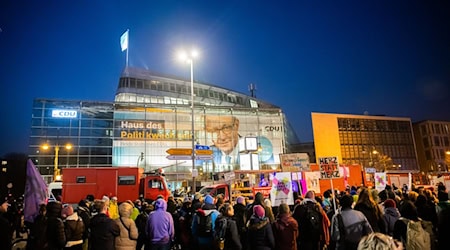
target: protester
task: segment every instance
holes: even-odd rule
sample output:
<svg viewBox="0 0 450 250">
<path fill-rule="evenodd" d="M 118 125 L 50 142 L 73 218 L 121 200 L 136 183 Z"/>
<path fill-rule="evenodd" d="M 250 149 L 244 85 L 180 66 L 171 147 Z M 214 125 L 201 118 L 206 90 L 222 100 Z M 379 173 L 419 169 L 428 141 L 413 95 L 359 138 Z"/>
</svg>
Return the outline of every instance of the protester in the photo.
<svg viewBox="0 0 450 250">
<path fill-rule="evenodd" d="M 91 215 L 88 205 L 89 203 L 89 201 L 85 200 L 80 200 L 78 204 L 77 211 L 78 216 L 82 219 L 83 223 L 84 223 L 85 229 L 83 233 L 83 250 L 88 250 L 88 244 L 89 230 Z"/>
<path fill-rule="evenodd" d="M 11 226 L 9 222 L 6 217 L 7 210 L 9 205 L 7 201 L 4 201 L 0 207 L 0 246 L 4 247 L 5 250 L 7 250 L 11 249 L 11 245 L 12 235 L 13 234 Z"/>
<path fill-rule="evenodd" d="M 172 216 L 167 210 L 167 204 L 165 200 L 160 198 L 155 201 L 155 211 L 151 212 L 148 218 L 146 232 L 147 237 L 149 240 L 149 244 L 146 244 L 146 249 L 159 250 L 166 250 L 170 249 L 171 244 L 174 239 L 175 235 L 174 228 L 174 224 Z"/>
<path fill-rule="evenodd" d="M 321 205 L 316 201 L 315 197 L 315 193 L 312 191 L 308 191 L 305 195 L 305 199 L 297 206 L 295 207 L 294 211 L 293 216 L 296 220 L 299 226 L 299 235 L 297 243 L 299 249 L 314 250 L 320 249 L 323 244 L 322 240 L 324 235 L 323 222 L 323 215 Z"/>
<path fill-rule="evenodd" d="M 211 195 L 206 195 L 204 199 L 204 203 L 201 208 L 197 210 L 195 214 L 193 215 L 192 224 L 191 228 L 194 239 L 197 242 L 200 249 L 212 249 L 213 245 L 213 237 L 215 222 L 217 218 L 220 213 L 217 210 L 214 203 L 214 199 Z"/>
<path fill-rule="evenodd" d="M 378 232 L 385 233 L 385 228 L 386 228 L 382 214 L 378 205 L 373 199 L 369 189 L 365 188 L 361 190 L 358 199 L 354 207 L 354 210 L 357 210 L 363 213 L 369 222 L 374 232 Z"/>
<path fill-rule="evenodd" d="M 138 236 L 138 230 L 135 224 L 135 221 L 131 219 L 131 214 L 133 210 L 134 206 L 128 202 L 124 202 L 119 205 L 119 218 L 114 220 L 120 229 L 120 234 L 115 239 L 115 250 L 132 250 L 136 249 L 136 247 Z"/>
<path fill-rule="evenodd" d="M 277 215 L 276 220 L 273 224 L 273 232 L 275 240 L 275 245 L 277 250 L 297 250 L 297 238 L 299 233 L 298 230 L 298 224 L 296 220 L 291 216 L 290 210 L 288 204 L 283 203 L 279 206 Z"/>
<path fill-rule="evenodd" d="M 396 203 L 394 200 L 390 199 L 386 199 L 384 202 L 384 211 L 383 218 L 385 222 L 386 229 L 385 230 L 386 234 L 390 236 L 393 236 L 395 222 L 400 218 L 400 214 L 397 208 L 396 207 Z"/>
<path fill-rule="evenodd" d="M 255 205 L 253 208 L 253 213 L 249 220 L 247 223 L 248 232 L 247 230 L 247 249 L 254 250 L 266 250 L 275 249 L 275 239 L 273 234 L 272 227 L 269 220 L 265 215 L 265 210 L 263 206 L 259 205 Z"/>
<path fill-rule="evenodd" d="M 233 207 L 234 211 L 234 220 L 236 221 L 237 229 L 238 227 L 238 232 L 243 249 L 246 249 L 246 234 L 247 230 L 246 226 L 247 222 L 247 213 L 245 201 L 245 197 L 240 196 L 236 198 L 236 203 Z"/>
<path fill-rule="evenodd" d="M 220 214 L 216 220 L 215 224 L 215 228 L 216 240 L 218 240 L 218 243 L 221 244 L 223 243 L 223 248 L 219 247 L 221 249 L 237 250 L 241 250 L 242 248 L 241 242 L 238 234 L 238 230 L 235 221 L 233 220 L 234 212 L 233 206 L 229 203 L 225 203 L 219 208 Z M 219 242 L 222 241 L 221 236 L 224 238 L 222 243 Z M 225 222 L 222 221 L 225 220 Z"/>
<path fill-rule="evenodd" d="M 334 242 L 336 242 L 336 249 L 341 250 L 354 250 L 358 248 L 358 244 L 362 237 L 369 234 L 373 232 L 370 224 L 362 212 L 352 209 L 353 197 L 349 195 L 344 195 L 340 200 L 341 209 L 338 214 L 334 215 L 332 219 L 331 232 L 331 236 Z"/>
<path fill-rule="evenodd" d="M 114 220 L 118 219 L 119 217 L 119 213 L 118 200 L 116 196 L 112 196 L 109 203 L 109 207 L 108 209 L 110 218 Z"/>
<path fill-rule="evenodd" d="M 72 206 L 68 204 L 65 204 L 62 210 L 62 218 L 64 218 L 64 223 L 66 239 L 67 241 L 64 249 L 78 250 L 82 250 L 83 238 L 83 234 L 85 231 L 85 227 L 84 223 L 77 213 L 74 213 L 74 210 Z"/>
<path fill-rule="evenodd" d="M 380 233 L 372 233 L 362 238 L 358 245 L 358 250 L 403 250 L 403 246 L 402 243 L 394 240 L 390 237 L 384 234 Z"/>
<path fill-rule="evenodd" d="M 48 248 L 49 250 L 54 249 L 62 249 L 66 244 L 66 238 L 64 224 L 61 218 L 62 204 L 58 201 L 53 202 L 48 202 L 46 210 L 47 210 L 46 214 L 47 218 L 47 226 Z"/>
<path fill-rule="evenodd" d="M 89 237 L 90 250 L 115 250 L 115 237 L 120 236 L 120 229 L 117 223 L 115 222 L 106 215 L 108 208 L 104 200 L 94 200 L 94 208 L 98 213 L 94 216 L 92 218 L 90 222 L 90 239 Z"/>
</svg>

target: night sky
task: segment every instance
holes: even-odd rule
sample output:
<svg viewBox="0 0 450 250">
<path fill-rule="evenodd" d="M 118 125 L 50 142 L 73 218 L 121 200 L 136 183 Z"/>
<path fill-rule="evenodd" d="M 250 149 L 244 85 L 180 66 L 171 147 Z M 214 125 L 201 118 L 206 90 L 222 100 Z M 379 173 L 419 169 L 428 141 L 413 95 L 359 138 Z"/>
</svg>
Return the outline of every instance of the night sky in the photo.
<svg viewBox="0 0 450 250">
<path fill-rule="evenodd" d="M 173 1 L 169 0 L 135 1 L 102 1 L 98 0 L 62 1 L 35 0 L 23 1 L 3 0 L 0 4 L 0 95 L 1 104 L 0 156 L 10 152 L 27 152 L 30 131 L 32 102 L 34 98 L 49 98 L 81 100 L 113 101 L 119 78 L 125 64 L 126 53 L 120 50 L 120 37 L 126 29 L 130 29 L 129 65 L 189 79 L 189 66 L 178 62 L 174 57 L 179 48 L 198 48 L 202 56 L 194 62 L 194 78 L 199 81 L 214 84 L 248 94 L 248 85 L 253 82 L 257 87 L 256 97 L 281 106 L 302 142 L 312 141 L 311 112 L 363 114 L 409 117 L 414 121 L 427 120 L 450 120 L 450 5 L 449 1 L 267 1 L 244 1 L 240 0 L 214 1 Z"/>
</svg>

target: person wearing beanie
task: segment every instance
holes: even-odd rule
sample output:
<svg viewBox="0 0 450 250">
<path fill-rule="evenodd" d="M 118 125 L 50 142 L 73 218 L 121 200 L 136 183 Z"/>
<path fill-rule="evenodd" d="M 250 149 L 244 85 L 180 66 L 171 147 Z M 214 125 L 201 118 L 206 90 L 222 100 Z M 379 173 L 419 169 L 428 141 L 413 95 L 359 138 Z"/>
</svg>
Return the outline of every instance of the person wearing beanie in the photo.
<svg viewBox="0 0 450 250">
<path fill-rule="evenodd" d="M 200 249 L 212 249 L 213 247 L 214 238 L 213 231 L 214 233 L 215 222 L 220 213 L 218 211 L 214 203 L 214 198 L 210 195 L 206 195 L 204 199 L 204 203 L 201 208 L 197 209 L 193 216 L 191 228 L 194 239 L 198 244 Z"/>
<path fill-rule="evenodd" d="M 269 220 L 265 215 L 265 208 L 261 205 L 254 205 L 252 209 L 253 213 L 252 215 L 247 223 L 247 244 L 248 242 L 247 249 L 275 249 L 275 240 L 271 224 Z"/>
<path fill-rule="evenodd" d="M 114 220 L 117 225 L 119 226 L 120 230 L 120 235 L 115 238 L 115 249 L 118 250 L 136 249 L 136 245 L 138 237 L 138 231 L 135 223 L 133 219 L 131 219 L 131 216 L 134 206 L 128 202 L 124 202 L 119 205 L 119 218 Z"/>
<path fill-rule="evenodd" d="M 151 212 L 148 217 L 146 235 L 147 233 L 147 239 L 150 239 L 150 249 L 169 249 L 174 238 L 175 237 L 174 224 L 172 216 L 167 210 L 167 202 L 163 199 L 157 199 L 155 202 L 155 211 Z"/>
<path fill-rule="evenodd" d="M 74 210 L 72 206 L 68 204 L 65 204 L 62 210 L 62 217 L 65 219 L 64 222 L 66 239 L 67 241 L 64 249 L 81 250 L 83 242 L 83 234 L 85 231 L 85 226 L 82 220 Z"/>
<path fill-rule="evenodd" d="M 396 202 L 392 199 L 386 199 L 384 202 L 384 209 L 383 220 L 384 218 L 386 228 L 385 231 L 389 236 L 393 236 L 395 222 L 400 218 L 400 214 L 397 208 L 396 207 Z"/>
</svg>

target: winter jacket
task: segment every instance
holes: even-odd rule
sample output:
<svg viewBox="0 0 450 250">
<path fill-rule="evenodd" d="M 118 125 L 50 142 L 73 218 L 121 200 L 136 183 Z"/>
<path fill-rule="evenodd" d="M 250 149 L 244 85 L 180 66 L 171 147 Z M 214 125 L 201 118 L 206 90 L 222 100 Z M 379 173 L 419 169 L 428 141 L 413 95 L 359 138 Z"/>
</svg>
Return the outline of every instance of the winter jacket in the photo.
<svg viewBox="0 0 450 250">
<path fill-rule="evenodd" d="M 321 207 L 314 199 L 305 198 L 300 204 L 296 206 L 293 213 L 293 217 L 297 222 L 299 226 L 299 236 L 298 238 L 299 242 L 312 242 L 310 241 L 318 242 L 322 237 L 324 233 L 322 228 L 319 232 L 312 232 L 308 230 L 312 230 L 307 227 L 307 213 L 308 209 L 313 209 L 317 211 L 320 215 L 320 221 L 323 221 L 323 216 L 321 211 Z"/>
<path fill-rule="evenodd" d="M 126 202 L 124 202 L 119 205 L 119 219 L 114 220 L 120 229 L 120 235 L 115 238 L 115 250 L 131 250 L 136 248 L 137 241 L 138 235 L 138 230 L 136 226 L 134 221 L 130 217 L 133 209 L 132 205 Z"/>
<path fill-rule="evenodd" d="M 241 250 L 242 248 L 241 242 L 239 236 L 237 227 L 236 223 L 233 219 L 229 217 L 225 217 L 227 221 L 227 225 L 225 235 L 225 240 L 224 249 L 235 250 Z M 219 216 L 216 221 L 216 222 L 224 217 L 220 215 Z"/>
<path fill-rule="evenodd" d="M 397 220 L 400 218 L 400 214 L 397 208 L 391 207 L 387 207 L 386 209 L 385 207 L 383 218 L 385 222 L 386 230 L 385 228 L 386 234 L 388 234 L 389 236 L 393 236 L 394 230 L 394 226 Z"/>
<path fill-rule="evenodd" d="M 90 250 L 115 250 L 115 237 L 120 235 L 120 228 L 118 224 L 107 216 L 105 213 L 99 213 L 92 218 L 90 222 L 90 236 L 89 240 Z"/>
<path fill-rule="evenodd" d="M 63 219 L 62 221 L 61 217 L 62 205 L 60 202 L 49 202 L 47 205 L 47 214 L 46 212 L 47 220 L 47 229 L 48 249 L 50 250 L 57 249 L 61 249 L 65 246 L 66 242 L 66 238 Z"/>
<path fill-rule="evenodd" d="M 83 242 L 83 234 L 85 231 L 85 226 L 83 222 L 79 217 L 77 213 L 73 213 L 73 214 L 67 217 L 64 223 L 65 227 L 65 233 L 67 242 L 66 243 L 65 248 L 70 247 L 84 243 Z"/>
<path fill-rule="evenodd" d="M 279 216 L 278 216 L 276 220 L 273 224 L 273 233 L 275 240 L 277 250 L 297 250 L 297 242 L 296 242 L 298 235 L 298 223 L 293 217 L 288 214 L 284 214 Z"/>
<path fill-rule="evenodd" d="M 275 249 L 275 239 L 273 234 L 272 227 L 267 217 L 262 218 L 258 218 L 252 215 L 250 219 L 247 224 L 247 249 L 254 250 L 266 250 Z"/>
<path fill-rule="evenodd" d="M 198 229 L 198 224 L 200 221 L 200 217 L 198 216 L 207 216 L 211 213 L 212 227 L 212 231 L 214 231 L 215 227 L 215 222 L 220 213 L 215 209 L 215 205 L 211 204 L 207 204 L 205 203 L 202 207 L 202 208 L 197 210 L 197 212 L 193 215 L 191 228 L 192 230 L 192 234 L 195 240 L 197 240 L 200 245 L 211 245 L 212 243 L 213 237 L 202 237 L 198 236 L 198 232 L 197 227 Z"/>
<path fill-rule="evenodd" d="M 381 211 L 379 209 L 378 205 L 368 206 L 367 204 L 363 203 L 357 203 L 354 208 L 354 209 L 363 213 L 367 219 L 367 220 L 370 224 L 374 232 L 378 232 L 385 233 L 385 231 L 384 231 L 386 227 L 382 215 Z"/>
<path fill-rule="evenodd" d="M 149 214 L 146 229 L 146 233 L 147 237 L 151 242 L 153 244 L 166 244 L 174 240 L 175 235 L 173 218 L 171 214 L 166 211 L 167 207 L 166 201 L 162 199 L 158 199 L 155 203 L 155 210 Z"/>
<path fill-rule="evenodd" d="M 118 206 L 117 201 L 110 201 L 109 206 L 109 210 L 108 208 L 110 218 L 114 220 L 119 218 L 119 210 Z"/>
<path fill-rule="evenodd" d="M 362 237 L 369 234 L 373 232 L 370 224 L 362 212 L 354 210 L 350 208 L 345 209 L 340 211 L 340 215 L 342 216 L 342 222 L 345 232 L 341 232 L 339 223 L 338 218 L 338 214 L 335 214 L 332 219 L 331 232 L 331 237 L 336 243 L 336 249 L 356 249 L 358 244 Z"/>
</svg>

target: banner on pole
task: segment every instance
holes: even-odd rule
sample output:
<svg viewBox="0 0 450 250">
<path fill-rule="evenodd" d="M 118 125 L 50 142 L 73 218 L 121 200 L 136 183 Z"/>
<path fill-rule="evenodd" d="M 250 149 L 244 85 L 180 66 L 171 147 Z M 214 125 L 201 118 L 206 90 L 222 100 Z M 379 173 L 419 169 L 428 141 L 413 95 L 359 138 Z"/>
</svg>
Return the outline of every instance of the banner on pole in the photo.
<svg viewBox="0 0 450 250">
<path fill-rule="evenodd" d="M 126 30 L 122 35 L 120 39 L 120 43 L 122 52 L 128 49 L 128 43 L 129 37 L 128 39 L 129 30 Z"/>
<path fill-rule="evenodd" d="M 321 193 L 319 180 L 321 176 L 321 173 L 316 171 L 317 172 L 304 172 L 305 176 L 306 184 L 306 189 L 308 190 L 304 190 L 304 192 L 309 191 L 313 191 L 316 193 Z"/>
<path fill-rule="evenodd" d="M 272 206 L 278 206 L 283 203 L 290 205 L 294 205 L 293 194 L 292 186 L 291 173 L 289 172 L 279 172 L 281 173 L 276 173 L 272 180 L 271 197 Z"/>
<path fill-rule="evenodd" d="M 319 163 L 320 169 L 321 179 L 327 179 L 340 178 L 340 174 L 339 170 L 337 157 L 319 157 Z"/>
<path fill-rule="evenodd" d="M 385 189 L 387 183 L 387 179 L 386 174 L 385 172 L 377 172 L 379 173 L 375 173 L 375 189 L 379 191 L 379 192 Z"/>
</svg>

